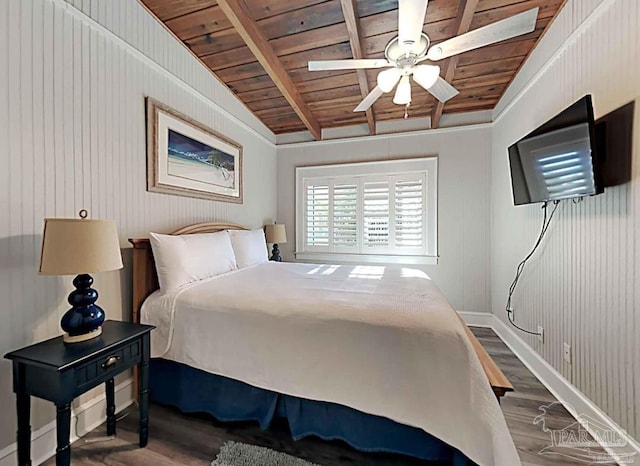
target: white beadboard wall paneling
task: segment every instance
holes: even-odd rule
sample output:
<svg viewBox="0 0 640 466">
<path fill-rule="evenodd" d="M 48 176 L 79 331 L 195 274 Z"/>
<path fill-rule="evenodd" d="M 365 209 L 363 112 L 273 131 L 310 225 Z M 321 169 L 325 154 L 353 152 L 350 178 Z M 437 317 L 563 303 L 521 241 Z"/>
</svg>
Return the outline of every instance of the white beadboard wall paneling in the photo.
<svg viewBox="0 0 640 466">
<path fill-rule="evenodd" d="M 295 148 L 305 148 L 325 146 L 331 147 L 336 144 L 351 143 L 356 142 L 361 143 L 371 141 L 377 141 L 383 144 L 387 141 L 397 138 L 428 136 L 447 134 L 455 134 L 470 130 L 490 129 L 493 125 L 490 123 L 480 123 L 478 124 L 468 125 L 457 127 L 441 127 L 432 130 L 428 129 L 417 131 L 398 132 L 386 134 L 380 134 L 357 137 L 345 137 L 332 139 L 314 140 L 299 140 L 299 137 L 304 137 L 304 132 L 282 134 L 283 137 L 288 135 L 292 136 L 291 141 L 283 142 L 278 142 L 278 149 L 281 150 Z"/>
<path fill-rule="evenodd" d="M 48 0 L 68 9 L 68 13 L 78 16 L 94 28 L 105 34 L 110 33 L 129 46 L 128 51 L 142 56 L 156 67 L 169 74 L 192 92 L 207 100 L 227 117 L 271 143 L 275 143 L 276 137 L 211 71 L 198 61 L 194 54 L 137 0 Z M 199 65 L 194 67 L 194 60 Z"/>
<path fill-rule="evenodd" d="M 81 208 L 87 208 L 92 218 L 109 218 L 117 222 L 125 267 L 122 271 L 95 274 L 101 304 L 111 319 L 128 319 L 131 313 L 130 259 L 127 238 L 147 235 L 149 231 L 167 232 L 186 224 L 220 219 L 258 228 L 276 218 L 276 149 L 272 135 L 263 131 L 254 118 L 239 108 L 235 98 L 161 26 L 134 0 L 86 0 L 73 6 L 61 0 L 0 0 L 0 139 L 3 143 L 0 177 L 0 293 L 3 303 L 0 331 L 0 354 L 60 334 L 59 319 L 67 308 L 66 297 L 71 287 L 71 277 L 45 277 L 37 274 L 44 217 L 75 217 Z M 245 202 L 241 205 L 146 192 L 145 96 L 149 95 L 243 144 Z M 0 451 L 15 441 L 15 415 L 10 362 L 0 359 L 0 400 L 8 407 L 0 422 Z M 55 412 L 49 403 L 33 401 L 32 424 L 35 431 L 52 420 Z M 94 392 L 76 403 L 90 400 Z"/>
<path fill-rule="evenodd" d="M 604 0 L 582 0 L 578 2 L 568 1 L 563 8 L 563 19 L 560 25 L 555 24 L 557 18 L 553 19 L 554 23 L 544 34 L 537 45 L 510 84 L 493 111 L 495 117 L 500 115 L 508 104 L 513 101 L 528 83 L 534 79 L 537 73 L 554 60 L 566 41 L 571 40 L 571 35 L 576 29 L 594 10 L 597 6 L 602 4 Z"/>
<path fill-rule="evenodd" d="M 295 235 L 295 167 L 304 166 L 391 159 L 405 157 L 438 155 L 438 265 L 420 266 L 440 287 L 455 309 L 476 312 L 490 312 L 490 249 L 489 230 L 490 226 L 489 183 L 490 169 L 489 158 L 491 147 L 491 128 L 488 124 L 462 128 L 448 128 L 428 131 L 337 140 L 296 143 L 278 146 L 278 222 L 286 224 L 288 236 L 293 239 L 280 247 L 285 260 L 294 261 Z"/>
<path fill-rule="evenodd" d="M 430 117 L 417 118 L 413 117 L 408 119 L 380 121 L 376 125 L 376 135 L 394 134 L 395 135 L 413 132 L 423 132 L 432 126 Z M 484 110 L 463 113 L 443 115 L 440 127 L 433 131 L 444 129 L 487 124 L 493 121 L 493 110 Z M 322 130 L 322 141 L 338 139 L 369 137 L 369 130 L 366 124 L 355 125 L 332 128 L 326 128 Z M 280 134 L 276 136 L 276 145 L 310 142 L 314 142 L 314 138 L 309 131 L 300 131 L 300 132 Z"/>
<path fill-rule="evenodd" d="M 638 243 L 640 223 L 640 43 L 640 4 L 634 0 L 613 0 L 593 1 L 571 0 L 557 18 L 535 54 L 551 58 L 503 108 L 496 121 L 492 133 L 492 308 L 497 317 L 506 322 L 504 309 L 508 288 L 518 263 L 531 247 L 539 231 L 542 214 L 538 205 L 513 207 L 506 147 L 587 93 L 593 94 L 596 118 L 632 101 L 636 102 L 633 138 L 633 173 L 631 182 L 576 204 L 565 202 L 560 207 L 543 245 L 527 267 L 513 301 L 517 323 L 534 331 L 540 325 L 544 326 L 545 342 L 541 346 L 534 336 L 520 335 L 541 356 L 635 439 L 640 438 L 640 318 L 640 248 Z M 572 350 L 572 364 L 563 361 L 563 342 L 570 343 Z"/>
<path fill-rule="evenodd" d="M 479 315 L 469 315 L 469 313 L 459 313 L 469 325 L 475 325 L 479 322 L 493 329 L 500 338 L 532 373 L 540 380 L 556 399 L 561 400 L 567 409 L 580 423 L 585 430 L 595 437 L 602 436 L 604 432 L 615 433 L 616 438 L 623 441 L 615 445 L 603 445 L 606 451 L 620 464 L 630 464 L 629 458 L 634 459 L 640 454 L 640 444 L 606 414 L 526 343 L 522 340 L 520 332 L 493 314 L 489 314 L 490 318 L 483 318 Z M 622 461 L 625 457 L 627 461 Z"/>
<path fill-rule="evenodd" d="M 4 302 L 4 306 L 13 306 L 11 291 L 11 280 L 10 267 L 4 264 L 10 264 L 11 258 L 11 245 L 9 240 L 11 228 L 6 218 L 0 224 L 0 256 L 2 260 L 0 270 L 0 295 Z M 9 128 L 9 114 L 8 109 L 10 92 L 8 87 L 9 77 L 9 69 L 3 66 L 0 70 L 0 140 L 8 142 Z M 0 212 L 8 212 L 11 204 L 11 188 L 10 181 L 11 159 L 8 155 L 6 144 L 1 153 L 4 166 L 0 173 Z M 9 3 L 0 1 L 0 63 L 7 63 L 9 59 Z M 15 319 L 11 312 L 2 314 L 0 329 L 0 341 L 4 345 L 13 344 L 12 329 Z M 3 368 L 0 372 L 0 393 L 7 394 L 11 393 L 12 387 L 11 383 L 10 372 Z"/>
</svg>

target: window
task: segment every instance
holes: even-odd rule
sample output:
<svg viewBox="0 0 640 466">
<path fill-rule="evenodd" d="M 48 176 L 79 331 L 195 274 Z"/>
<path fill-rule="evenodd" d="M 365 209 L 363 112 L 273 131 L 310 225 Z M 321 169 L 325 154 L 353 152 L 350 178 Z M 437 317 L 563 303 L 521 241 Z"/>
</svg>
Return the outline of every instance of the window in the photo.
<svg viewBox="0 0 640 466">
<path fill-rule="evenodd" d="M 436 263 L 437 205 L 436 193 L 437 169 L 437 157 L 428 158 L 307 167 L 296 168 L 297 198 L 296 220 L 297 246 L 296 258 L 305 260 L 328 260 L 368 262 Z"/>
</svg>

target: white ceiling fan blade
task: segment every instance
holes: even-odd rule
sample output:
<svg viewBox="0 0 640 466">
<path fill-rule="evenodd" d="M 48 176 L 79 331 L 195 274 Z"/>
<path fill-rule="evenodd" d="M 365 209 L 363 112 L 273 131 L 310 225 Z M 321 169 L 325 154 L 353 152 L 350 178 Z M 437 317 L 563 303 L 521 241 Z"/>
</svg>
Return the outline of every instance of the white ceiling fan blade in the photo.
<svg viewBox="0 0 640 466">
<path fill-rule="evenodd" d="M 426 58 L 433 61 L 444 59 L 452 56 L 531 32 L 535 29 L 536 21 L 539 8 L 537 7 L 524 12 L 494 23 L 444 41 L 430 48 Z"/>
<path fill-rule="evenodd" d="M 345 60 L 330 60 L 308 61 L 308 71 L 342 70 L 356 69 L 379 68 L 390 66 L 393 66 L 385 59 L 347 59 Z"/>
<path fill-rule="evenodd" d="M 435 98 L 444 103 L 459 94 L 459 91 L 441 77 L 439 77 L 432 86 L 427 89 Z"/>
<path fill-rule="evenodd" d="M 399 0 L 398 5 L 398 27 L 399 45 L 404 52 L 411 52 L 419 44 L 424 24 L 428 0 Z"/>
<path fill-rule="evenodd" d="M 379 98 L 384 94 L 382 90 L 377 86 L 360 102 L 360 104 L 352 111 L 359 112 L 368 110 L 375 102 Z"/>
</svg>

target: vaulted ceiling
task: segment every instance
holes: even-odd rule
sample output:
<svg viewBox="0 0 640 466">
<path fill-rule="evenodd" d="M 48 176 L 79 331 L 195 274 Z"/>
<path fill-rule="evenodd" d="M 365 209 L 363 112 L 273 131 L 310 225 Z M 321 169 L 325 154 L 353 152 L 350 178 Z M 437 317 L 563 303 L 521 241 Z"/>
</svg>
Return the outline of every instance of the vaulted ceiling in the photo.
<svg viewBox="0 0 640 466">
<path fill-rule="evenodd" d="M 358 58 L 383 58 L 385 46 L 397 33 L 398 0 L 141 0 L 145 5 L 276 134 L 308 130 L 319 140 L 321 128 L 367 123 L 371 133 L 375 133 L 375 122 L 403 118 L 404 107 L 392 103 L 393 93 L 383 95 L 368 112 L 353 113 L 353 109 L 376 84 L 378 70 L 308 71 L 306 62 L 314 60 Z M 461 92 L 444 105 L 412 82 L 412 100 L 409 110 L 410 117 L 431 117 L 431 127 L 437 127 L 443 114 L 493 109 L 529 53 L 566 0 L 429 0 L 424 29 L 433 44 L 535 7 L 540 7 L 535 30 L 531 33 L 462 54 L 439 62 L 442 76 Z"/>
</svg>

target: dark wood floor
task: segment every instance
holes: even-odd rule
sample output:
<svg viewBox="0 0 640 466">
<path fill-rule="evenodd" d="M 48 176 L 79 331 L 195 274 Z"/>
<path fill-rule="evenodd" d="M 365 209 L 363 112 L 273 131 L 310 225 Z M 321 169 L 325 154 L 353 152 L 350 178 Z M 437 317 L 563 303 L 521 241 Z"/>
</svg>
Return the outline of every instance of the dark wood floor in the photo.
<svg viewBox="0 0 640 466">
<path fill-rule="evenodd" d="M 79 466 L 99 465 L 122 466 L 136 466 L 191 465 L 208 466 L 216 456 L 221 445 L 228 439 L 268 447 L 326 466 L 340 465 L 407 466 L 434 464 L 395 455 L 361 453 L 340 442 L 327 442 L 312 438 L 295 441 L 291 440 L 286 423 L 278 422 L 265 432 L 252 423 L 220 423 L 205 415 L 184 415 L 174 409 L 152 405 L 150 415 L 150 443 L 145 449 L 137 449 L 137 411 L 133 409 L 125 410 L 126 417 L 118 422 L 118 435 L 116 439 L 103 442 L 89 443 L 85 441 L 105 436 L 104 425 L 72 444 L 72 464 Z M 507 394 L 502 403 L 502 409 L 524 465 L 552 465 L 556 466 L 585 464 L 553 456 L 540 455 L 538 451 L 550 445 L 549 434 L 543 432 L 540 426 L 533 424 L 533 419 L 542 412 L 538 408 L 556 401 L 553 396 L 513 354 L 491 329 L 473 328 L 473 332 L 515 387 L 515 392 Z M 570 425 L 575 421 L 565 409 L 555 406 L 548 416 L 546 424 L 557 430 Z M 54 459 L 50 459 L 45 465 L 55 465 Z"/>
<path fill-rule="evenodd" d="M 539 455 L 542 449 L 551 446 L 550 434 L 543 431 L 541 425 L 534 425 L 533 420 L 543 412 L 539 408 L 558 401 L 511 351 L 491 329 L 481 328 L 471 328 L 474 334 L 514 386 L 514 391 L 502 398 L 501 406 L 514 441 L 524 466 L 541 465 L 546 466 L 585 465 L 585 461 L 573 461 L 557 455 Z M 561 405 L 556 404 L 548 411 L 545 419 L 547 426 L 553 429 L 563 429 L 571 425 L 570 431 L 578 429 L 576 425 L 571 426 L 576 421 Z M 597 453 L 608 456 L 603 448 Z"/>
</svg>

